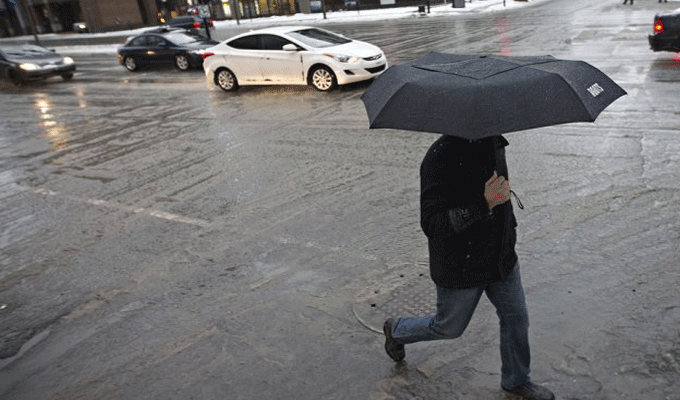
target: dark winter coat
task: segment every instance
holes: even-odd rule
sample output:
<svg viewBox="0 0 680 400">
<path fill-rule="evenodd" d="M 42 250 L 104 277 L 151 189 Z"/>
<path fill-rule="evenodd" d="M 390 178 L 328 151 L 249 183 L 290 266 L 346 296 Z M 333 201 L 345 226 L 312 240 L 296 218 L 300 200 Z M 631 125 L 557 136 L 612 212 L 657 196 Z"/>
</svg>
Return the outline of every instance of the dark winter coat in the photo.
<svg viewBox="0 0 680 400">
<path fill-rule="evenodd" d="M 421 227 L 428 238 L 431 276 L 437 285 L 449 288 L 466 288 L 484 285 L 490 282 L 504 279 L 517 263 L 517 256 L 514 249 L 516 240 L 516 222 L 510 200 L 496 207 L 490 212 L 484 196 L 485 184 L 495 172 L 508 178 L 508 171 L 505 156 L 506 139 L 501 136 L 474 141 L 444 135 L 430 147 L 421 165 Z"/>
</svg>

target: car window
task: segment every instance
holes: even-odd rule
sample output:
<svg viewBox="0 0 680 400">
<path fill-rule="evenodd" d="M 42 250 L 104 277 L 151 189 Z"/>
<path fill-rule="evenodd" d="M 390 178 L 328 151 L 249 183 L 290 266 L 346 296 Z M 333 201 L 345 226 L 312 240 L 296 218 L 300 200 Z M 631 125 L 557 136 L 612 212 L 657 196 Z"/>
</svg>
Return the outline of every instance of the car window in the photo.
<svg viewBox="0 0 680 400">
<path fill-rule="evenodd" d="M 21 48 L 19 47 L 7 47 L 0 50 L 0 56 L 5 56 L 8 58 L 20 56 L 22 55 Z"/>
<path fill-rule="evenodd" d="M 134 38 L 129 44 L 129 46 L 134 47 L 142 47 L 146 46 L 147 41 L 147 37 L 145 36 L 139 36 L 141 37 Z"/>
<path fill-rule="evenodd" d="M 293 44 L 292 42 L 282 37 L 275 35 L 270 35 L 261 35 L 261 48 L 264 50 L 283 50 L 283 46 L 287 44 Z"/>
<path fill-rule="evenodd" d="M 287 33 L 287 35 L 311 47 L 320 48 L 334 46 L 342 44 L 350 43 L 352 40 L 342 37 L 331 32 L 315 28 L 310 28 Z"/>
<path fill-rule="evenodd" d="M 227 43 L 231 47 L 238 49 L 249 50 L 260 50 L 259 41 L 259 35 L 249 35 L 239 38 L 235 39 Z"/>
<path fill-rule="evenodd" d="M 167 43 L 166 40 L 160 37 L 156 36 L 148 36 L 148 46 L 151 47 L 167 47 Z"/>
</svg>

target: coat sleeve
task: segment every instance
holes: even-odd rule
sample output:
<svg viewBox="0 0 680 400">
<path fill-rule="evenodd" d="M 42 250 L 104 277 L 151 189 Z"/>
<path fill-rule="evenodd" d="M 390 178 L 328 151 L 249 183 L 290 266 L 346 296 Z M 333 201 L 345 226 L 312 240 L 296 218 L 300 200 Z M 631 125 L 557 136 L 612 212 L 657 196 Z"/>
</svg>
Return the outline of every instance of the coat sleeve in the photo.
<svg viewBox="0 0 680 400">
<path fill-rule="evenodd" d="M 483 187 L 478 187 L 469 181 L 469 171 L 463 170 L 469 166 L 462 166 L 461 161 L 462 157 L 451 145 L 441 144 L 430 149 L 421 166 L 421 226 L 426 236 L 431 237 L 443 237 L 467 234 L 469 230 L 476 228 L 482 222 L 492 219 L 494 215 L 489 212 L 487 203 L 483 195 Z"/>
</svg>

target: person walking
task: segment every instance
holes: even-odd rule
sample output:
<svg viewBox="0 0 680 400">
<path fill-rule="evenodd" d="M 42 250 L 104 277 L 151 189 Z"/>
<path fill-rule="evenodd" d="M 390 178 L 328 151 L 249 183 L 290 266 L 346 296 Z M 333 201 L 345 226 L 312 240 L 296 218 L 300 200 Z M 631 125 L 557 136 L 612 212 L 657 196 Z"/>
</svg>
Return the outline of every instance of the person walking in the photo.
<svg viewBox="0 0 680 400">
<path fill-rule="evenodd" d="M 445 135 L 434 142 L 425 155 L 420 168 L 421 190 L 421 226 L 428 240 L 430 275 L 436 285 L 437 299 L 436 312 L 431 316 L 390 318 L 384 322 L 385 349 L 389 357 L 398 363 L 405 358 L 405 345 L 423 341 L 452 339 L 462 336 L 484 292 L 496 309 L 500 321 L 501 389 L 528 400 L 551 400 L 555 398 L 551 391 L 530 381 L 530 351 L 528 337 L 529 322 L 517 255 L 515 249 L 517 223 L 513 211 L 505 152 L 508 142 L 503 136 L 497 136 L 473 141 Z"/>
</svg>

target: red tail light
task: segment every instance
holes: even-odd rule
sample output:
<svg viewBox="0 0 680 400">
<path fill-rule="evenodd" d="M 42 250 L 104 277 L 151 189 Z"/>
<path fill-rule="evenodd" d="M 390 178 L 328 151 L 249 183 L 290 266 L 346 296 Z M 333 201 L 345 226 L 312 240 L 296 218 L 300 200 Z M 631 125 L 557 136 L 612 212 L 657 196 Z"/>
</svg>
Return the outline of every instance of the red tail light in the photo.
<svg viewBox="0 0 680 400">
<path fill-rule="evenodd" d="M 204 60 L 209 57 L 214 55 L 214 53 L 210 52 L 204 52 L 203 54 L 202 52 L 202 57 Z"/>
<path fill-rule="evenodd" d="M 660 20 L 656 20 L 654 24 L 654 31 L 657 33 L 663 33 L 664 31 L 663 26 L 663 22 Z"/>
<path fill-rule="evenodd" d="M 193 25 L 195 28 L 199 28 L 201 25 L 201 23 L 199 22 L 194 22 Z"/>
</svg>

